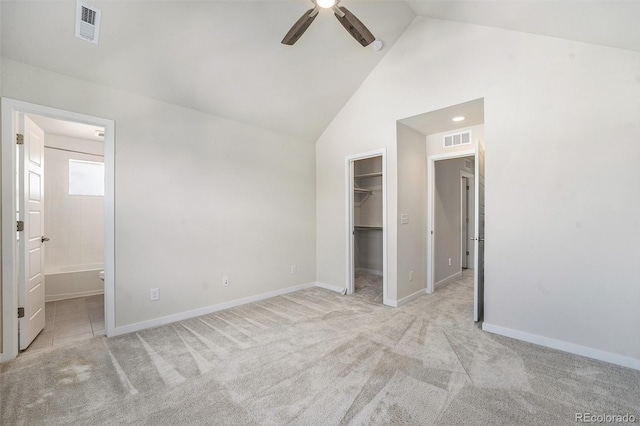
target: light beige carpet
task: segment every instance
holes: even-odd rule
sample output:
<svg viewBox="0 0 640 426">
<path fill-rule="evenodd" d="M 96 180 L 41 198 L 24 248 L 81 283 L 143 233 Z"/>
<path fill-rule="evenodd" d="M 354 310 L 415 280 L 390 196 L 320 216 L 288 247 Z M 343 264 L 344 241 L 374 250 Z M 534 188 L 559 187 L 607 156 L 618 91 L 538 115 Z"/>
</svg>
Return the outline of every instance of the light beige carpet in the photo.
<svg viewBox="0 0 640 426">
<path fill-rule="evenodd" d="M 288 424 L 311 425 L 368 424 L 447 425 L 575 425 L 575 413 L 610 414 L 631 414 L 640 422 L 640 372 L 485 333 L 472 321 L 472 286 L 468 276 L 429 295 L 423 296 L 400 308 L 389 308 L 362 296 L 343 296 L 326 290 L 314 288 L 182 322 L 114 338 L 97 338 L 25 354 L 0 366 L 0 425 L 95 425 L 138 424 L 159 425 L 192 424 L 211 425 Z"/>
</svg>

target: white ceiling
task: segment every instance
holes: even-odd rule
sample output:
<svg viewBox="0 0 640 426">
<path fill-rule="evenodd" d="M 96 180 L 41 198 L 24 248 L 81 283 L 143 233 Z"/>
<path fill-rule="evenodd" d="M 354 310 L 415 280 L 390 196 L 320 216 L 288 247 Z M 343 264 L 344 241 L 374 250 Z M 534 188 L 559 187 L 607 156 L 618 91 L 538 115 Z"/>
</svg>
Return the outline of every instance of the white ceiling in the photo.
<svg viewBox="0 0 640 426">
<path fill-rule="evenodd" d="M 100 137 L 96 135 L 96 129 L 104 132 L 104 128 L 97 126 L 89 125 L 75 122 L 65 121 L 35 114 L 28 114 L 30 119 L 47 134 L 51 134 L 100 142 L 104 142 L 104 137 Z"/>
<path fill-rule="evenodd" d="M 403 119 L 398 121 L 401 123 L 424 135 L 429 135 L 451 131 L 458 129 L 477 125 L 484 124 L 484 100 L 483 98 L 471 101 Z M 455 122 L 451 119 L 462 116 L 466 118 L 463 121 Z"/>
<path fill-rule="evenodd" d="M 426 16 L 543 35 L 632 50 L 640 51 L 640 1 L 636 0 L 427 0 L 407 0 L 408 4 L 417 15 Z"/>
<path fill-rule="evenodd" d="M 279 43 L 291 26 L 313 5 L 309 0 L 263 1 L 85 1 L 103 12 L 98 46 L 74 37 L 75 1 L 37 1 L 2 2 L 2 54 L 13 59 L 100 84 L 131 91 L 176 104 L 315 141 L 320 134 L 416 16 L 404 2 L 372 1 L 343 1 L 345 5 L 386 45 L 379 53 L 361 46 L 349 35 L 330 11 L 323 10 L 300 40 L 293 47 Z"/>
<path fill-rule="evenodd" d="M 1 1 L 2 55 L 20 61 L 71 76 L 165 101 L 314 141 L 322 132 L 384 55 L 417 15 L 428 16 L 565 38 L 640 51 L 640 1 L 504 0 L 481 1 L 371 0 L 345 0 L 342 4 L 358 16 L 385 46 L 380 52 L 361 47 L 328 11 L 322 11 L 308 30 L 294 46 L 281 45 L 280 41 L 294 22 L 312 5 L 309 0 L 228 0 L 128 1 L 84 0 L 103 11 L 100 44 L 96 45 L 74 38 L 75 1 Z"/>
</svg>

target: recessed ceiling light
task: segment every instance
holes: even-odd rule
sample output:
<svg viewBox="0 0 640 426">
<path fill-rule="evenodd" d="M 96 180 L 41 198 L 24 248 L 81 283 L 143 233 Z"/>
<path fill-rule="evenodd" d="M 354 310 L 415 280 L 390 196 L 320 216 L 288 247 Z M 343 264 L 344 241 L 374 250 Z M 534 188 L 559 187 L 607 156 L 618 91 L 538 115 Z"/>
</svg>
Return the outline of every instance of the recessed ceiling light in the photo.
<svg viewBox="0 0 640 426">
<path fill-rule="evenodd" d="M 465 117 L 463 116 L 457 116 L 452 119 L 452 121 L 457 122 L 459 122 L 465 120 Z"/>
</svg>

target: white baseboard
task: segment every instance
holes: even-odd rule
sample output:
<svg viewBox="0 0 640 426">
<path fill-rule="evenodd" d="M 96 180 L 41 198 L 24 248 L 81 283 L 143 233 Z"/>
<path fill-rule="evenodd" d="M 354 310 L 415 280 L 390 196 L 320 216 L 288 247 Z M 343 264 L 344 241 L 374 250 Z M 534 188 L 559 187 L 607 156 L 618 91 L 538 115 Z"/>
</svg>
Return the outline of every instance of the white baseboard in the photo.
<svg viewBox="0 0 640 426">
<path fill-rule="evenodd" d="M 104 294 L 104 288 L 99 290 L 85 291 L 81 292 L 56 294 L 45 295 L 45 302 L 57 301 L 75 298 L 91 296 L 96 295 L 100 295 Z"/>
<path fill-rule="evenodd" d="M 315 282 L 315 286 L 336 292 L 341 293 L 341 295 L 344 290 L 346 288 L 320 282 Z"/>
<path fill-rule="evenodd" d="M 421 290 L 414 292 L 414 293 L 399 300 L 397 302 L 398 307 L 402 306 L 411 301 L 425 294 L 426 294 L 426 289 L 421 289 Z"/>
<path fill-rule="evenodd" d="M 481 328 L 485 331 L 523 341 L 543 346 L 578 355 L 610 363 L 638 370 L 640 370 L 640 359 L 633 358 L 571 343 L 524 332 L 486 323 L 485 321 Z"/>
<path fill-rule="evenodd" d="M 441 280 L 434 284 L 434 288 L 439 288 L 458 278 L 462 275 L 462 271 L 458 271 L 452 275 L 442 280 Z"/>
<path fill-rule="evenodd" d="M 317 284 L 312 282 L 260 294 L 248 297 L 230 301 L 193 310 L 166 316 L 123 326 L 115 327 L 114 333 L 108 337 L 116 336 L 172 323 L 204 315 L 238 306 L 263 300 L 290 293 L 313 287 Z"/>
<path fill-rule="evenodd" d="M 370 269 L 362 268 L 356 268 L 355 271 L 355 273 L 362 272 L 372 274 L 372 275 L 383 276 L 383 271 L 374 270 Z"/>
<path fill-rule="evenodd" d="M 394 307 L 400 307 L 417 298 L 425 294 L 426 294 L 426 289 L 422 289 L 410 295 L 398 300 L 387 300 L 387 301 L 386 305 Z"/>
</svg>

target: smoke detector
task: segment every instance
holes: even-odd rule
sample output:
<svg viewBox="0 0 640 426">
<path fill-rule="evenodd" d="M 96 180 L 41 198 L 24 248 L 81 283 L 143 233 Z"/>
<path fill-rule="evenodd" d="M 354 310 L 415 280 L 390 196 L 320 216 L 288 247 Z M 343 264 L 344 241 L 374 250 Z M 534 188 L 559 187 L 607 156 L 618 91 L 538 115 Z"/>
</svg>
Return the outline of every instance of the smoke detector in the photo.
<svg viewBox="0 0 640 426">
<path fill-rule="evenodd" d="M 98 43 L 101 15 L 101 11 L 94 7 L 90 6 L 85 3 L 78 1 L 76 9 L 76 21 L 75 36 L 83 40 L 96 44 Z"/>
</svg>

